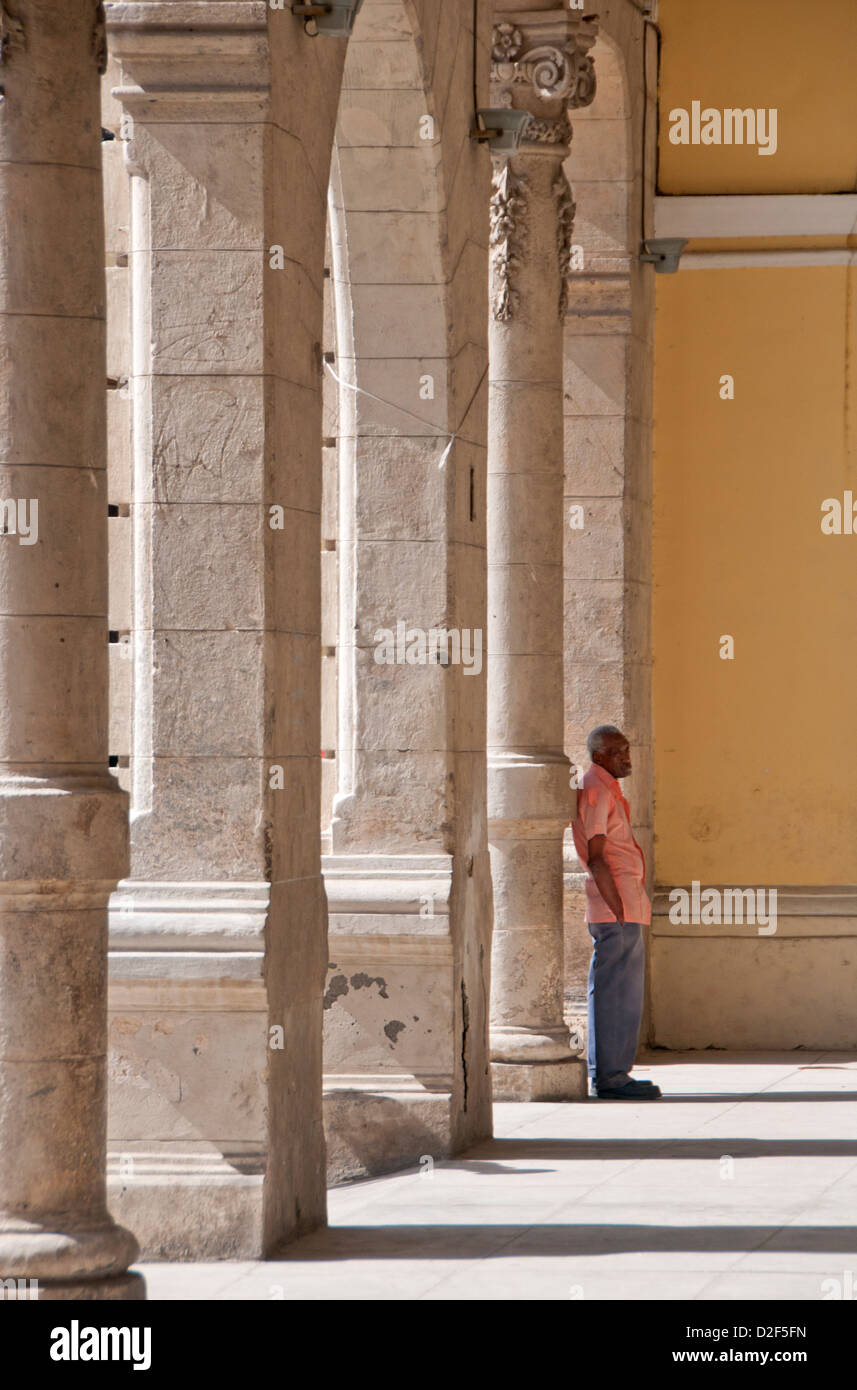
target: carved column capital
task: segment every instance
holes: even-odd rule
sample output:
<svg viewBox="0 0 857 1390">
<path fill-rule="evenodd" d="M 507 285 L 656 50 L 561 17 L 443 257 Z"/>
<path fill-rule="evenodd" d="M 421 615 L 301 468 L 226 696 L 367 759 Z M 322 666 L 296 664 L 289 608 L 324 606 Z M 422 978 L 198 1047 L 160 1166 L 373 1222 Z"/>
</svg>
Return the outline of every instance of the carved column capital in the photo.
<svg viewBox="0 0 857 1390">
<path fill-rule="evenodd" d="M 590 52 L 597 36 L 597 19 L 583 16 L 564 8 L 545 10 L 495 10 L 491 54 L 491 105 L 529 110 L 532 119 L 525 136 L 524 146 L 566 146 L 572 137 L 567 110 L 591 104 L 596 88 L 594 65 Z"/>
</svg>

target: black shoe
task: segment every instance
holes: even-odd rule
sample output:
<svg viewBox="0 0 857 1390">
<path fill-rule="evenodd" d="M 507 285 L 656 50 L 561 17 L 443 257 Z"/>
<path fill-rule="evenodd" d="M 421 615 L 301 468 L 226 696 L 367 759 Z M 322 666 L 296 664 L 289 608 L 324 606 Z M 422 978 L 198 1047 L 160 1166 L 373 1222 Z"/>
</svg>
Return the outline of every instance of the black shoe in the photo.
<svg viewBox="0 0 857 1390">
<path fill-rule="evenodd" d="M 633 1086 L 647 1088 L 654 1088 L 656 1085 L 652 1080 L 629 1077 L 628 1082 Z M 597 1087 L 594 1081 L 590 1078 L 589 1083 L 589 1093 L 593 1096 L 597 1095 Z M 618 1089 L 614 1087 L 610 1089 Z"/>
<path fill-rule="evenodd" d="M 622 1086 L 617 1088 L 601 1088 L 596 1091 L 596 1097 L 600 1099 L 633 1100 L 655 1100 L 661 1098 L 662 1093 L 659 1087 L 650 1082 L 642 1083 L 630 1080 Z"/>
</svg>

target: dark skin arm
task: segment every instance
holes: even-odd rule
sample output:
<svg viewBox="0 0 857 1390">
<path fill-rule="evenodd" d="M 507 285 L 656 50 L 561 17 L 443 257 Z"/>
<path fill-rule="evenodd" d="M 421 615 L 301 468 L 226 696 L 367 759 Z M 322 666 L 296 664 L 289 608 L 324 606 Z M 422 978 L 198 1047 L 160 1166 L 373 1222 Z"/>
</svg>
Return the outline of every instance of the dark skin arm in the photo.
<svg viewBox="0 0 857 1390">
<path fill-rule="evenodd" d="M 607 835 L 599 834 L 588 840 L 587 854 L 589 867 L 602 898 L 620 923 L 624 923 L 624 910 L 621 898 L 615 885 L 611 872 L 604 856 Z"/>
</svg>

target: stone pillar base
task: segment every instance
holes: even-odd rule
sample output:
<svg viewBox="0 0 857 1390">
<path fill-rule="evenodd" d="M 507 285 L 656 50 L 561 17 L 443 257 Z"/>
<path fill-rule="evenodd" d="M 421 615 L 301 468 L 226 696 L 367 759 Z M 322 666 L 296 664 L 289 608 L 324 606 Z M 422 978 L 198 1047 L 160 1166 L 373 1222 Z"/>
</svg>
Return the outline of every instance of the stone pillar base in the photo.
<svg viewBox="0 0 857 1390">
<path fill-rule="evenodd" d="M 110 1096 L 108 1146 L 108 1199 L 111 1212 L 138 1229 L 143 1259 L 175 1261 L 266 1258 L 263 1190 L 268 1150 L 265 1069 L 273 1055 L 267 1046 L 269 1000 L 264 978 L 264 937 L 269 911 L 270 885 L 264 881 L 171 882 L 122 880 L 110 902 Z"/>
<path fill-rule="evenodd" d="M 572 1058 L 566 1061 L 547 1061 L 528 1063 L 491 1062 L 491 1072 L 494 1101 L 531 1102 L 537 1101 L 568 1102 L 586 1100 L 588 1093 L 586 1062 L 579 1058 Z"/>
<path fill-rule="evenodd" d="M 409 1083 L 390 1076 L 376 1078 L 374 1089 L 370 1078 L 325 1078 L 324 1116 L 327 1147 L 328 1183 L 332 1186 L 354 1179 L 371 1177 L 422 1164 L 427 1158 L 437 1161 L 450 1157 L 454 1149 L 452 1099 L 450 1090 L 428 1091 L 414 1079 Z"/>
<path fill-rule="evenodd" d="M 361 855 L 333 855 L 323 863 L 329 910 L 329 966 L 325 1008 L 325 1068 L 323 1104 L 329 1183 L 334 1184 L 418 1165 L 424 1159 L 440 1160 L 490 1133 L 490 1107 L 486 1081 L 486 1051 L 477 1009 L 466 997 L 472 982 L 462 971 L 463 943 L 474 926 L 474 908 L 464 915 L 462 889 L 453 895 L 453 858 L 448 855 Z M 486 997 L 488 981 L 484 979 L 477 998 Z"/>
<path fill-rule="evenodd" d="M 133 1224 L 143 1259 L 153 1261 L 258 1260 L 266 1258 L 263 1215 L 264 1157 L 252 1163 L 210 1153 L 118 1155 L 108 1154 L 108 1203 L 113 1216 Z M 240 1171 L 240 1166 L 257 1171 Z M 134 1167 L 129 1173 L 129 1157 Z"/>
</svg>

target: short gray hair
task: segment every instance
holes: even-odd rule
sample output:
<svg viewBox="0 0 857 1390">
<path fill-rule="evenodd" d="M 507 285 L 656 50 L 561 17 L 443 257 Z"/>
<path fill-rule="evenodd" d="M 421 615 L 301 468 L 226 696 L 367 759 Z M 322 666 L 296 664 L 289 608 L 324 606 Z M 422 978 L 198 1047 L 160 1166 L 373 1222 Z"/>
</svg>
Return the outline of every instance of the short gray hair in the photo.
<svg viewBox="0 0 857 1390">
<path fill-rule="evenodd" d="M 586 746 L 591 759 L 595 753 L 600 753 L 604 751 L 605 743 L 609 736 L 616 735 L 624 737 L 621 730 L 617 726 L 610 724 L 602 724 L 591 730 L 586 739 Z"/>
</svg>

